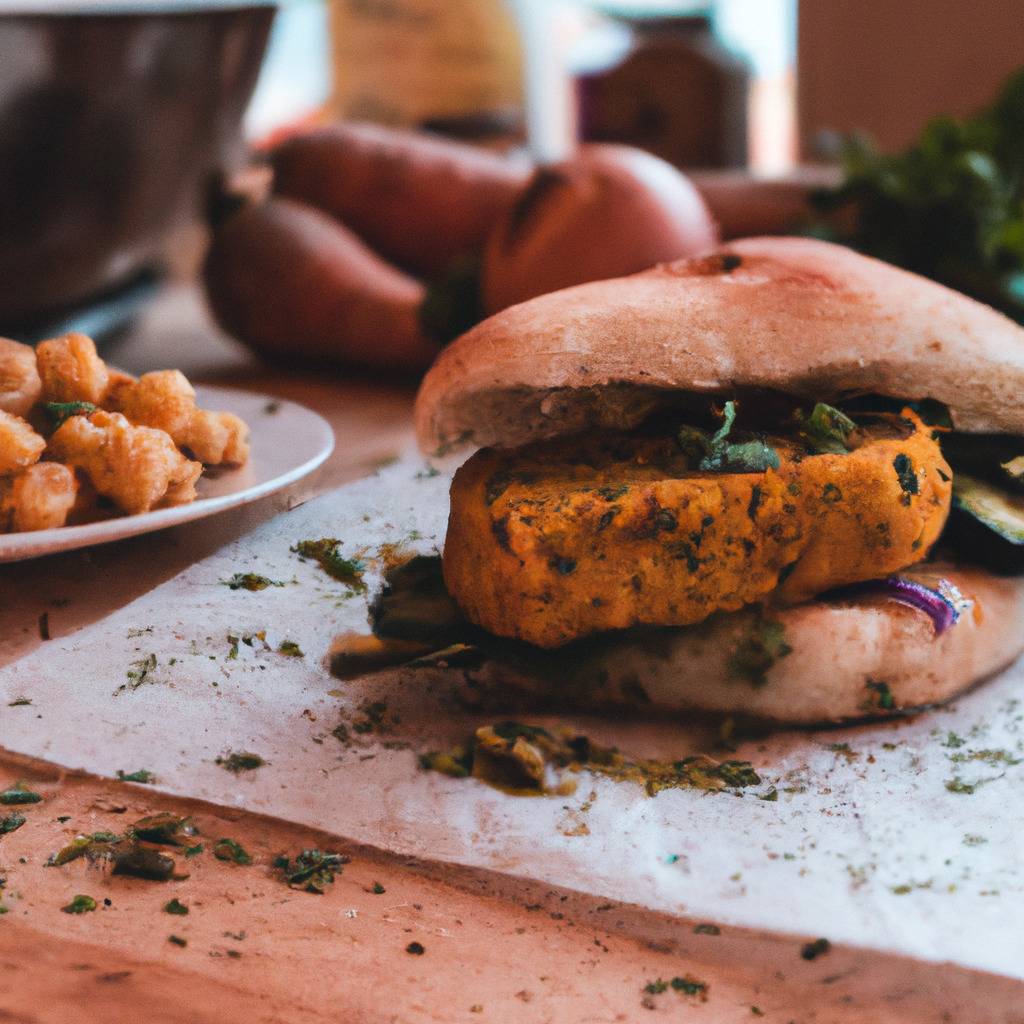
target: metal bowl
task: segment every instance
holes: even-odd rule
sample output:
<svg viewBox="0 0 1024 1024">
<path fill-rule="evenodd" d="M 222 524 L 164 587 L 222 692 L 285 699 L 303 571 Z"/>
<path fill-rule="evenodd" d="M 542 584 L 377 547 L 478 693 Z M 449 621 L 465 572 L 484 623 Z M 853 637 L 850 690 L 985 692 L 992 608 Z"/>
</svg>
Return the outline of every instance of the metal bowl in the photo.
<svg viewBox="0 0 1024 1024">
<path fill-rule="evenodd" d="M 83 2 L 39 13 L 39 4 L 0 2 L 0 334 L 32 333 L 33 325 L 58 320 L 62 312 L 123 288 L 155 265 L 171 231 L 197 216 L 212 177 L 233 168 L 243 157 L 241 119 L 256 81 L 274 14 L 272 5 L 208 3 L 105 5 Z"/>
</svg>

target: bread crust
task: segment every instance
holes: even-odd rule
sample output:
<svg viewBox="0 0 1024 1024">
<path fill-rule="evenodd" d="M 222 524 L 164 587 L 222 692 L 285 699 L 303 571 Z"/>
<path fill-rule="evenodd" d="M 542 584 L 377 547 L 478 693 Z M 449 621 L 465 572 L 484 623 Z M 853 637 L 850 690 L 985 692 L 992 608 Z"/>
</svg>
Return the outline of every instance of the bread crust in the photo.
<svg viewBox="0 0 1024 1024">
<path fill-rule="evenodd" d="M 848 392 L 870 392 L 902 398 L 934 398 L 950 407 L 957 430 L 1024 434 L 1024 330 L 997 311 L 934 282 L 837 245 L 805 238 L 750 238 L 722 245 L 706 256 L 666 264 L 630 277 L 575 286 L 511 307 L 476 326 L 442 353 L 426 376 L 416 401 L 416 429 L 423 450 L 433 452 L 459 445 L 513 445 L 602 423 L 632 426 L 668 391 L 724 393 L 751 387 L 776 389 L 809 400 L 827 400 Z"/>
<path fill-rule="evenodd" d="M 879 597 L 840 602 L 820 600 L 764 614 L 751 610 L 719 615 L 697 626 L 607 635 L 595 644 L 522 662 L 499 660 L 488 662 L 481 674 L 497 685 L 512 686 L 579 707 L 628 706 L 646 713 L 672 713 L 692 709 L 749 716 L 778 722 L 810 724 L 892 716 L 949 700 L 1013 662 L 1024 649 L 1024 579 L 999 577 L 975 568 L 935 566 L 974 603 L 949 630 L 937 636 L 929 617 L 916 609 Z M 750 669 L 750 661 L 736 656 L 767 621 L 777 623 L 775 657 L 762 674 Z"/>
</svg>

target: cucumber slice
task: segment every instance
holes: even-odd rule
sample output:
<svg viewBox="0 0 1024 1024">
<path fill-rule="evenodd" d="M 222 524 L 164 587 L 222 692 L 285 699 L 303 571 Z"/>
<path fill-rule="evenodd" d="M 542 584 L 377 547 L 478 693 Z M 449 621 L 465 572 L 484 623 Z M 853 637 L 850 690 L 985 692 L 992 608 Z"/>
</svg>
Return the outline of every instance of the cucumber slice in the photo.
<svg viewBox="0 0 1024 1024">
<path fill-rule="evenodd" d="M 995 485 L 960 473 L 955 473 L 953 485 L 953 506 L 970 516 L 1008 542 L 1014 545 L 1024 545 L 1024 495 L 1011 494 Z"/>
</svg>

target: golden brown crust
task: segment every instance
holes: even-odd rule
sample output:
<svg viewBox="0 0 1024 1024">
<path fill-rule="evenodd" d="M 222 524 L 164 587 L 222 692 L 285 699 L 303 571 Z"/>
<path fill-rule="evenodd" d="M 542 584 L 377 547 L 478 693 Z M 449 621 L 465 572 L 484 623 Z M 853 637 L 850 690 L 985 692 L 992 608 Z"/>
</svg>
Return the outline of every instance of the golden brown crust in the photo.
<svg viewBox="0 0 1024 1024">
<path fill-rule="evenodd" d="M 638 633 L 610 634 L 587 655 L 575 649 L 549 673 L 538 660 L 536 672 L 496 662 L 488 665 L 484 675 L 503 685 L 513 685 L 588 708 L 603 705 L 629 706 L 647 712 L 698 709 L 806 724 L 899 714 L 923 706 L 945 702 L 1010 664 L 1024 649 L 1024 578 L 998 578 L 978 568 L 935 567 L 974 603 L 949 630 L 937 636 L 927 614 L 881 597 L 843 603 L 818 601 L 772 612 L 764 618 L 752 610 L 721 615 L 697 626 Z M 758 656 L 748 657 L 766 622 L 778 623 L 778 632 L 772 633 L 763 673 L 757 673 Z"/>
<path fill-rule="evenodd" d="M 771 597 L 775 603 L 795 604 L 842 585 L 882 577 L 922 559 L 941 532 L 949 509 L 952 474 L 930 432 L 908 411 L 914 429 L 868 435 L 848 454 L 806 454 L 802 448 L 777 444 L 779 467 L 762 472 L 696 472 L 674 437 L 638 438 L 619 434 L 578 436 L 511 451 L 482 449 L 457 471 L 451 489 L 451 510 L 444 552 L 444 576 L 449 591 L 470 620 L 490 632 L 551 648 L 589 634 L 642 624 L 685 625 Z M 904 463 L 911 474 L 912 492 L 897 470 Z"/>
<path fill-rule="evenodd" d="M 428 452 L 457 443 L 513 445 L 586 427 L 609 413 L 595 397 L 613 383 L 622 426 L 661 391 L 727 392 L 747 387 L 773 388 L 809 399 L 825 400 L 851 390 L 908 398 L 933 397 L 950 407 L 958 430 L 1024 433 L 1024 330 L 994 310 L 938 284 L 832 244 L 801 238 L 752 238 L 729 243 L 708 256 L 661 266 L 631 277 L 583 285 L 536 298 L 489 318 L 446 349 L 426 376 L 416 402 L 416 424 L 420 445 Z"/>
</svg>

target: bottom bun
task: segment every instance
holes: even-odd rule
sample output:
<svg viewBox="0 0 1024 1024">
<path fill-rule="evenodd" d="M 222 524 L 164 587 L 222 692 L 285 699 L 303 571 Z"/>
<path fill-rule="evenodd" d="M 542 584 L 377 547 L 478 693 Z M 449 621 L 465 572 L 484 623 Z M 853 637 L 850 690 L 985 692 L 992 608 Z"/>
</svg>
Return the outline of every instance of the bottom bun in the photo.
<svg viewBox="0 0 1024 1024">
<path fill-rule="evenodd" d="M 697 626 L 612 634 L 554 652 L 489 661 L 475 676 L 582 706 L 613 705 L 671 711 L 694 709 L 803 724 L 830 722 L 898 714 L 948 700 L 1011 663 L 1024 649 L 1024 578 L 999 578 L 980 569 L 932 565 L 927 568 L 953 583 L 970 603 L 953 626 L 938 634 L 928 614 L 883 596 L 817 601 L 790 608 L 761 612 L 754 610 L 719 615 Z"/>
</svg>

